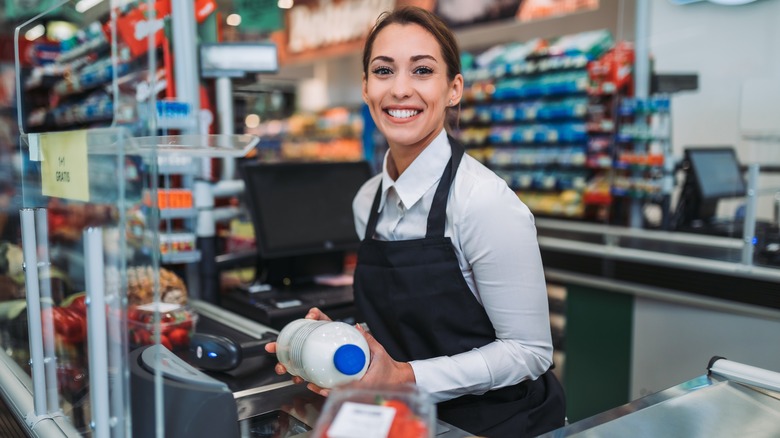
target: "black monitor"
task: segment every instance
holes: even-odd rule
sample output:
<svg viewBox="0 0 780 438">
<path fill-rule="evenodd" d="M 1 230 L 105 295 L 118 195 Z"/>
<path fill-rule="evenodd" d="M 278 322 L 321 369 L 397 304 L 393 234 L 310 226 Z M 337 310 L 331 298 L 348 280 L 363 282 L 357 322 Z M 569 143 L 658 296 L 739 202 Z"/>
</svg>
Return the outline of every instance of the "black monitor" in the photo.
<svg viewBox="0 0 780 438">
<path fill-rule="evenodd" d="M 717 202 L 722 199 L 741 197 L 746 195 L 746 186 L 742 172 L 733 147 L 709 147 L 687 148 L 685 152 L 685 180 L 674 217 L 674 224 L 677 228 L 694 227 L 713 222 L 716 218 Z"/>
<path fill-rule="evenodd" d="M 258 280 L 272 284 L 311 280 L 316 275 L 341 273 L 343 269 L 343 259 L 345 252 L 356 249 L 360 241 L 355 229 L 352 208 L 352 201 L 359 188 L 371 175 L 370 165 L 366 161 L 352 162 L 291 162 L 269 163 L 248 161 L 241 164 L 241 170 L 246 186 L 246 199 L 255 229 L 258 259 Z"/>
</svg>

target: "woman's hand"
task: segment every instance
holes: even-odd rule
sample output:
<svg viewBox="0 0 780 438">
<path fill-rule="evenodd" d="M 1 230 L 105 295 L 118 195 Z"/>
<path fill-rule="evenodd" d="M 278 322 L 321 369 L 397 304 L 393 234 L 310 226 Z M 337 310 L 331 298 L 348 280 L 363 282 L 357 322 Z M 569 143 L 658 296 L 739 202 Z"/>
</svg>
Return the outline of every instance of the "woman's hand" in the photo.
<svg viewBox="0 0 780 438">
<path fill-rule="evenodd" d="M 360 381 L 370 384 L 384 384 L 415 383 L 416 380 L 411 365 L 407 362 L 397 362 L 388 354 L 384 348 L 371 334 L 367 332 L 360 325 L 356 325 L 357 330 L 361 332 L 365 338 L 368 344 L 370 353 L 370 363 L 367 371 Z"/>
<path fill-rule="evenodd" d="M 324 321 L 332 321 L 331 318 L 330 318 L 319 309 L 316 307 L 312 307 L 309 311 L 305 317 L 305 319 L 310 319 Z"/>
<path fill-rule="evenodd" d="M 308 319 L 326 321 L 331 321 L 331 319 L 319 309 L 313 306 L 308 312 L 304 319 Z M 276 354 L 276 350 L 277 342 L 270 342 L 264 347 L 267 353 Z M 280 375 L 287 373 L 286 368 L 281 363 L 277 363 L 274 369 L 277 374 Z M 314 392 L 327 396 L 327 391 L 312 384 L 307 385 Z M 295 384 L 304 383 L 304 380 L 297 376 L 293 376 L 292 379 Z M 324 390 L 326 393 L 322 394 Z"/>
</svg>

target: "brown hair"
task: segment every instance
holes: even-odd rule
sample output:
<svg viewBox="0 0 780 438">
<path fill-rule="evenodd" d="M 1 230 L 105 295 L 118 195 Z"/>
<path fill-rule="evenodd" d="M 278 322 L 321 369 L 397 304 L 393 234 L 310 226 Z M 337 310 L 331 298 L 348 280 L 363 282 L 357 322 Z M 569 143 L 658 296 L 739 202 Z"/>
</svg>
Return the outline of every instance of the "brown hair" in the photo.
<svg viewBox="0 0 780 438">
<path fill-rule="evenodd" d="M 398 24 L 402 25 L 413 24 L 418 25 L 430 33 L 438 41 L 447 69 L 447 76 L 449 81 L 454 80 L 455 76 L 461 72 L 461 64 L 459 48 L 453 33 L 438 16 L 422 8 L 411 6 L 405 6 L 390 12 L 385 12 L 380 15 L 376 23 L 368 35 L 364 45 L 363 54 L 363 72 L 366 78 L 368 77 L 368 67 L 374 42 L 380 31 L 390 24 Z"/>
</svg>

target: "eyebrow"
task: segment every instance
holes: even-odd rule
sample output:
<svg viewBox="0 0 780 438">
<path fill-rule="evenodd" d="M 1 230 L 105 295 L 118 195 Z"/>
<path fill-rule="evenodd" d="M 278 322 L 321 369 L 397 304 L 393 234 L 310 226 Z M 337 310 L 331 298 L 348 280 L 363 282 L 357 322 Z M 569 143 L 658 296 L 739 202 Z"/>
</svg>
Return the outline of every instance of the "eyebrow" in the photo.
<svg viewBox="0 0 780 438">
<path fill-rule="evenodd" d="M 433 56 L 429 55 L 415 55 L 409 58 L 412 62 L 416 62 L 421 60 L 426 59 L 430 60 L 434 62 L 439 62 Z M 372 59 L 371 62 L 379 61 L 391 63 L 394 62 L 394 59 L 390 57 L 381 55 Z"/>
</svg>

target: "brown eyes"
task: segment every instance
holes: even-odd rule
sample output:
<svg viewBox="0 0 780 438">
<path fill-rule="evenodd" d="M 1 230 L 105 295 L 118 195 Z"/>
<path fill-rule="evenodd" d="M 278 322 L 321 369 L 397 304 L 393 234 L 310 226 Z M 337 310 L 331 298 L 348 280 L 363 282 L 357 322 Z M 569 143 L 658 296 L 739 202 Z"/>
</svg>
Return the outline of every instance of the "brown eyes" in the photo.
<svg viewBox="0 0 780 438">
<path fill-rule="evenodd" d="M 371 71 L 374 75 L 381 76 L 385 76 L 393 74 L 393 72 L 390 68 L 386 67 L 378 67 Z M 428 75 L 433 73 L 432 69 L 428 67 L 415 67 L 412 72 L 415 75 Z"/>
</svg>

